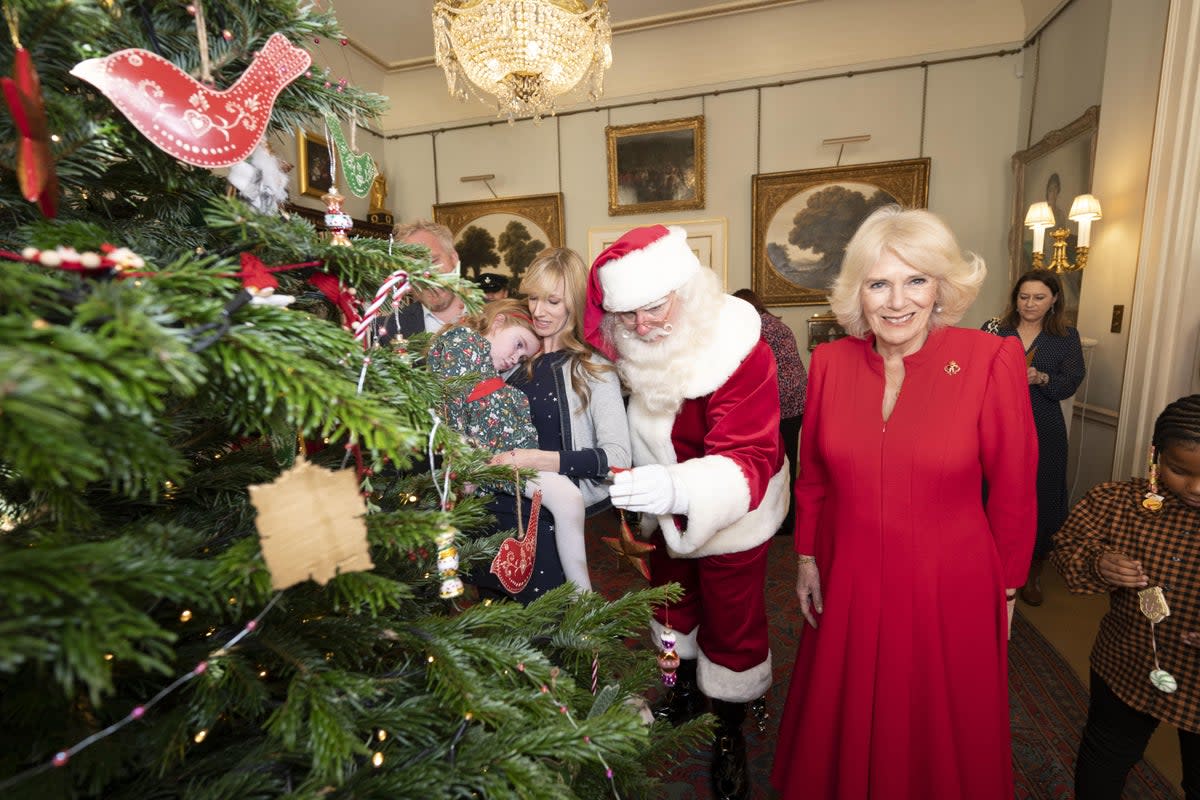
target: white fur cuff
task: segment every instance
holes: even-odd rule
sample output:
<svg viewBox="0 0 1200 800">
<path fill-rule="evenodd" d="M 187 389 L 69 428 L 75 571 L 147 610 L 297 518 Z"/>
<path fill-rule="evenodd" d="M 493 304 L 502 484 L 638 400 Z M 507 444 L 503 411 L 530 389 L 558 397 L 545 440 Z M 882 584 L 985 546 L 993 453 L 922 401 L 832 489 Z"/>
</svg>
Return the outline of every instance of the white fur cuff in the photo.
<svg viewBox="0 0 1200 800">
<path fill-rule="evenodd" d="M 699 686 L 703 694 L 712 698 L 729 702 L 748 702 L 763 696 L 772 684 L 772 659 L 769 649 L 766 660 L 742 672 L 736 672 L 716 664 L 707 658 L 702 651 L 699 655 L 697 673 Z"/>
<path fill-rule="evenodd" d="M 731 459 L 724 456 L 705 456 L 669 466 L 672 478 L 685 486 L 689 503 L 686 532 L 679 532 L 671 517 L 660 517 L 660 525 L 669 550 L 685 556 L 703 546 L 714 535 L 744 517 L 749 512 L 750 494 L 748 482 L 740 466 Z"/>
</svg>

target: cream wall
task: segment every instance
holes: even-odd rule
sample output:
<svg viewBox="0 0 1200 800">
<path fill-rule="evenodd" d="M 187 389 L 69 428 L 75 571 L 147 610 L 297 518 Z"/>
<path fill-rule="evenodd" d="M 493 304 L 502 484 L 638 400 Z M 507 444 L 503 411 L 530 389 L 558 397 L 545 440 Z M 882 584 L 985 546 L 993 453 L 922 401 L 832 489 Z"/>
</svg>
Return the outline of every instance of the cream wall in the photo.
<svg viewBox="0 0 1200 800">
<path fill-rule="evenodd" d="M 1200 10 L 1199 0 L 1173 0 L 1170 4 L 1148 182 L 1132 308 L 1121 417 L 1118 429 L 1114 477 L 1143 472 L 1153 421 L 1165 405 L 1184 394 L 1200 392 L 1200 272 Z"/>
<path fill-rule="evenodd" d="M 928 156 L 932 159 L 929 206 L 947 217 L 966 247 L 978 251 L 993 267 L 980 299 L 963 324 L 976 325 L 998 312 L 1008 287 L 1006 225 L 1009 184 L 1007 161 L 1017 146 L 1015 125 L 1020 95 L 1019 56 L 1009 55 L 930 66 L 926 91 L 924 69 L 918 67 L 851 77 L 834 77 L 761 90 L 735 90 L 683 100 L 641 104 L 550 119 L 539 124 L 522 122 L 404 136 L 388 141 L 386 156 L 397 217 L 429 216 L 435 195 L 442 202 L 488 199 L 489 195 L 482 183 L 462 184 L 461 176 L 494 173 L 493 189 L 501 196 L 563 192 L 567 245 L 586 255 L 589 227 L 716 218 L 728 220 L 728 290 L 751 286 L 751 176 L 756 173 L 835 166 L 839 148 L 820 144 L 824 138 L 869 133 L 871 141 L 846 147 L 843 165 Z M 607 214 L 606 126 L 699 115 L 705 116 L 707 139 L 707 206 L 701 210 L 649 216 Z M 827 306 L 775 308 L 796 333 L 802 348 L 808 343 L 804 321 Z M 436 142 L 437 191 L 427 160 Z M 761 156 L 758 150 L 761 101 Z M 923 101 L 925 142 L 922 152 Z"/>
<path fill-rule="evenodd" d="M 563 192 L 567 245 L 586 253 L 589 227 L 719 217 L 728 220 L 729 289 L 750 285 L 751 177 L 754 173 L 833 166 L 838 149 L 820 145 L 823 138 L 870 133 L 871 142 L 847 145 L 842 164 L 928 156 L 932 159 L 929 206 L 947 217 L 965 247 L 979 251 L 991 266 L 988 282 L 963 324 L 974 325 L 1001 311 L 1010 283 L 1007 235 L 1011 219 L 1012 155 L 1099 103 L 1101 111 L 1093 189 L 1104 204 L 1104 219 L 1093 229 L 1093 248 L 1081 298 L 1080 331 L 1098 342 L 1072 430 L 1072 461 L 1083 465 L 1074 483 L 1079 493 L 1111 472 L 1128 334 L 1107 331 L 1113 305 L 1132 305 L 1165 22 L 1170 0 L 930 0 L 901 4 L 888 0 L 818 0 L 786 7 L 616 36 L 603 104 L 616 107 L 511 125 L 496 121 L 482 103 L 450 100 L 441 71 L 433 68 L 382 75 L 347 48 L 322 48 L 335 75 L 350 70 L 362 85 L 391 96 L 392 110 L 381 123 L 391 136 L 385 141 L 360 133 L 359 146 L 375 154 L 389 179 L 389 206 L 399 219 L 430 215 L 433 202 L 488 199 L 484 185 L 460 183 L 460 176 L 494 172 L 493 187 L 500 196 Z M 608 217 L 604 126 L 704 114 L 708 138 L 707 208 L 653 217 Z M 806 345 L 805 319 L 825 307 L 776 308 Z M 919 67 L 919 63 L 1012 50 L 1036 30 L 1038 36 L 1021 53 Z M 365 199 L 349 205 L 354 216 L 365 216 Z M 695 93 L 707 96 L 655 102 L 656 98 Z M 902 65 L 912 68 L 863 74 L 871 70 Z M 453 129 L 477 121 L 482 127 Z"/>
<path fill-rule="evenodd" d="M 893 0 L 815 0 L 804 3 L 637 32 L 617 34 L 613 41 L 614 63 L 605 80 L 605 102 L 654 94 L 677 93 L 690 88 L 751 83 L 774 77 L 943 53 L 1019 44 L 1026 26 L 1018 0 L 926 0 L 898 3 Z M 459 102 L 448 97 L 443 73 L 434 67 L 390 74 L 382 90 L 393 98 L 392 112 L 381 122 L 387 131 L 404 131 L 491 117 L 487 107 L 477 101 Z"/>
<path fill-rule="evenodd" d="M 376 65 L 359 54 L 353 47 L 345 46 L 334 40 L 323 40 L 307 46 L 313 57 L 313 71 L 317 74 L 328 71 L 327 79 L 335 87 L 341 79 L 365 91 L 385 94 L 384 87 L 386 75 Z M 272 147 L 278 156 L 295 166 L 292 172 L 289 190 L 291 201 L 299 205 L 322 210 L 325 205 L 317 198 L 299 194 L 297 178 L 299 168 L 298 153 L 295 136 L 289 135 L 272 140 Z M 358 151 L 370 153 L 380 168 L 385 170 L 385 141 L 379 133 L 374 133 L 359 126 L 355 138 Z M 340 190 L 347 199 L 342 208 L 356 218 L 367 219 L 369 199 L 353 197 L 347 190 L 344 177 L 338 181 Z M 323 136 L 323 119 L 313 119 L 307 129 Z M 351 135 L 349 121 L 342 120 L 343 134 L 349 143 Z"/>
</svg>

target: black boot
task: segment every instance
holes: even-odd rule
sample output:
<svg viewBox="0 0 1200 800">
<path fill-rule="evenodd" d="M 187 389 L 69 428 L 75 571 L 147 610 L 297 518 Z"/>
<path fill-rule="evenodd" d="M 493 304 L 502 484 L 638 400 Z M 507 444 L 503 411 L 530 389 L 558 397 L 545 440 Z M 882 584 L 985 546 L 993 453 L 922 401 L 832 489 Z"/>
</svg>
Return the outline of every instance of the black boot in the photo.
<svg viewBox="0 0 1200 800">
<path fill-rule="evenodd" d="M 714 800 L 746 800 L 749 796 L 749 777 L 747 773 L 746 748 L 742 728 L 746 712 L 746 704 L 713 699 L 712 704 L 714 713 L 718 719 L 710 772 Z"/>
<path fill-rule="evenodd" d="M 766 734 L 768 722 L 770 718 L 766 695 L 765 695 L 749 703 L 750 712 L 759 734 Z"/>
<path fill-rule="evenodd" d="M 697 686 L 697 659 L 682 659 L 677 670 L 675 685 L 667 689 L 662 699 L 652 707 L 652 713 L 657 720 L 666 721 L 673 725 L 677 725 L 701 715 L 705 710 L 705 698 Z"/>
</svg>

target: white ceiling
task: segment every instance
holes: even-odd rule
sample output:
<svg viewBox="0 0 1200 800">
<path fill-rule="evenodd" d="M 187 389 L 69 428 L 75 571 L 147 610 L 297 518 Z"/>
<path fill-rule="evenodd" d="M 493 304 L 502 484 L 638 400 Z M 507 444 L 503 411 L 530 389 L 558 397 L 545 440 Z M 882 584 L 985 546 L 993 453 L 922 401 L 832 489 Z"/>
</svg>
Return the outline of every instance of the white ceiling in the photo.
<svg viewBox="0 0 1200 800">
<path fill-rule="evenodd" d="M 432 14 L 433 0 L 329 0 L 343 30 L 353 47 L 384 69 L 403 69 L 431 64 L 433 55 Z M 608 0 L 613 31 L 637 30 L 727 14 L 749 12 L 770 7 L 817 0 Z"/>
</svg>

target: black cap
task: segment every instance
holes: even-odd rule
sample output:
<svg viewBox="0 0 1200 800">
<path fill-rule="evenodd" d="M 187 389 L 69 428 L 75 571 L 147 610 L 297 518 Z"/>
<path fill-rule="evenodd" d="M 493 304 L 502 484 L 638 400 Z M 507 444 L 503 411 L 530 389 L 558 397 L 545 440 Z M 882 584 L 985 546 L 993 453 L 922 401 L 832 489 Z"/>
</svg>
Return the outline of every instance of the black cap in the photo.
<svg viewBox="0 0 1200 800">
<path fill-rule="evenodd" d="M 499 291 L 507 288 L 509 283 L 509 277 L 497 273 L 487 272 L 482 274 L 475 280 L 483 291 L 489 293 Z"/>
</svg>

